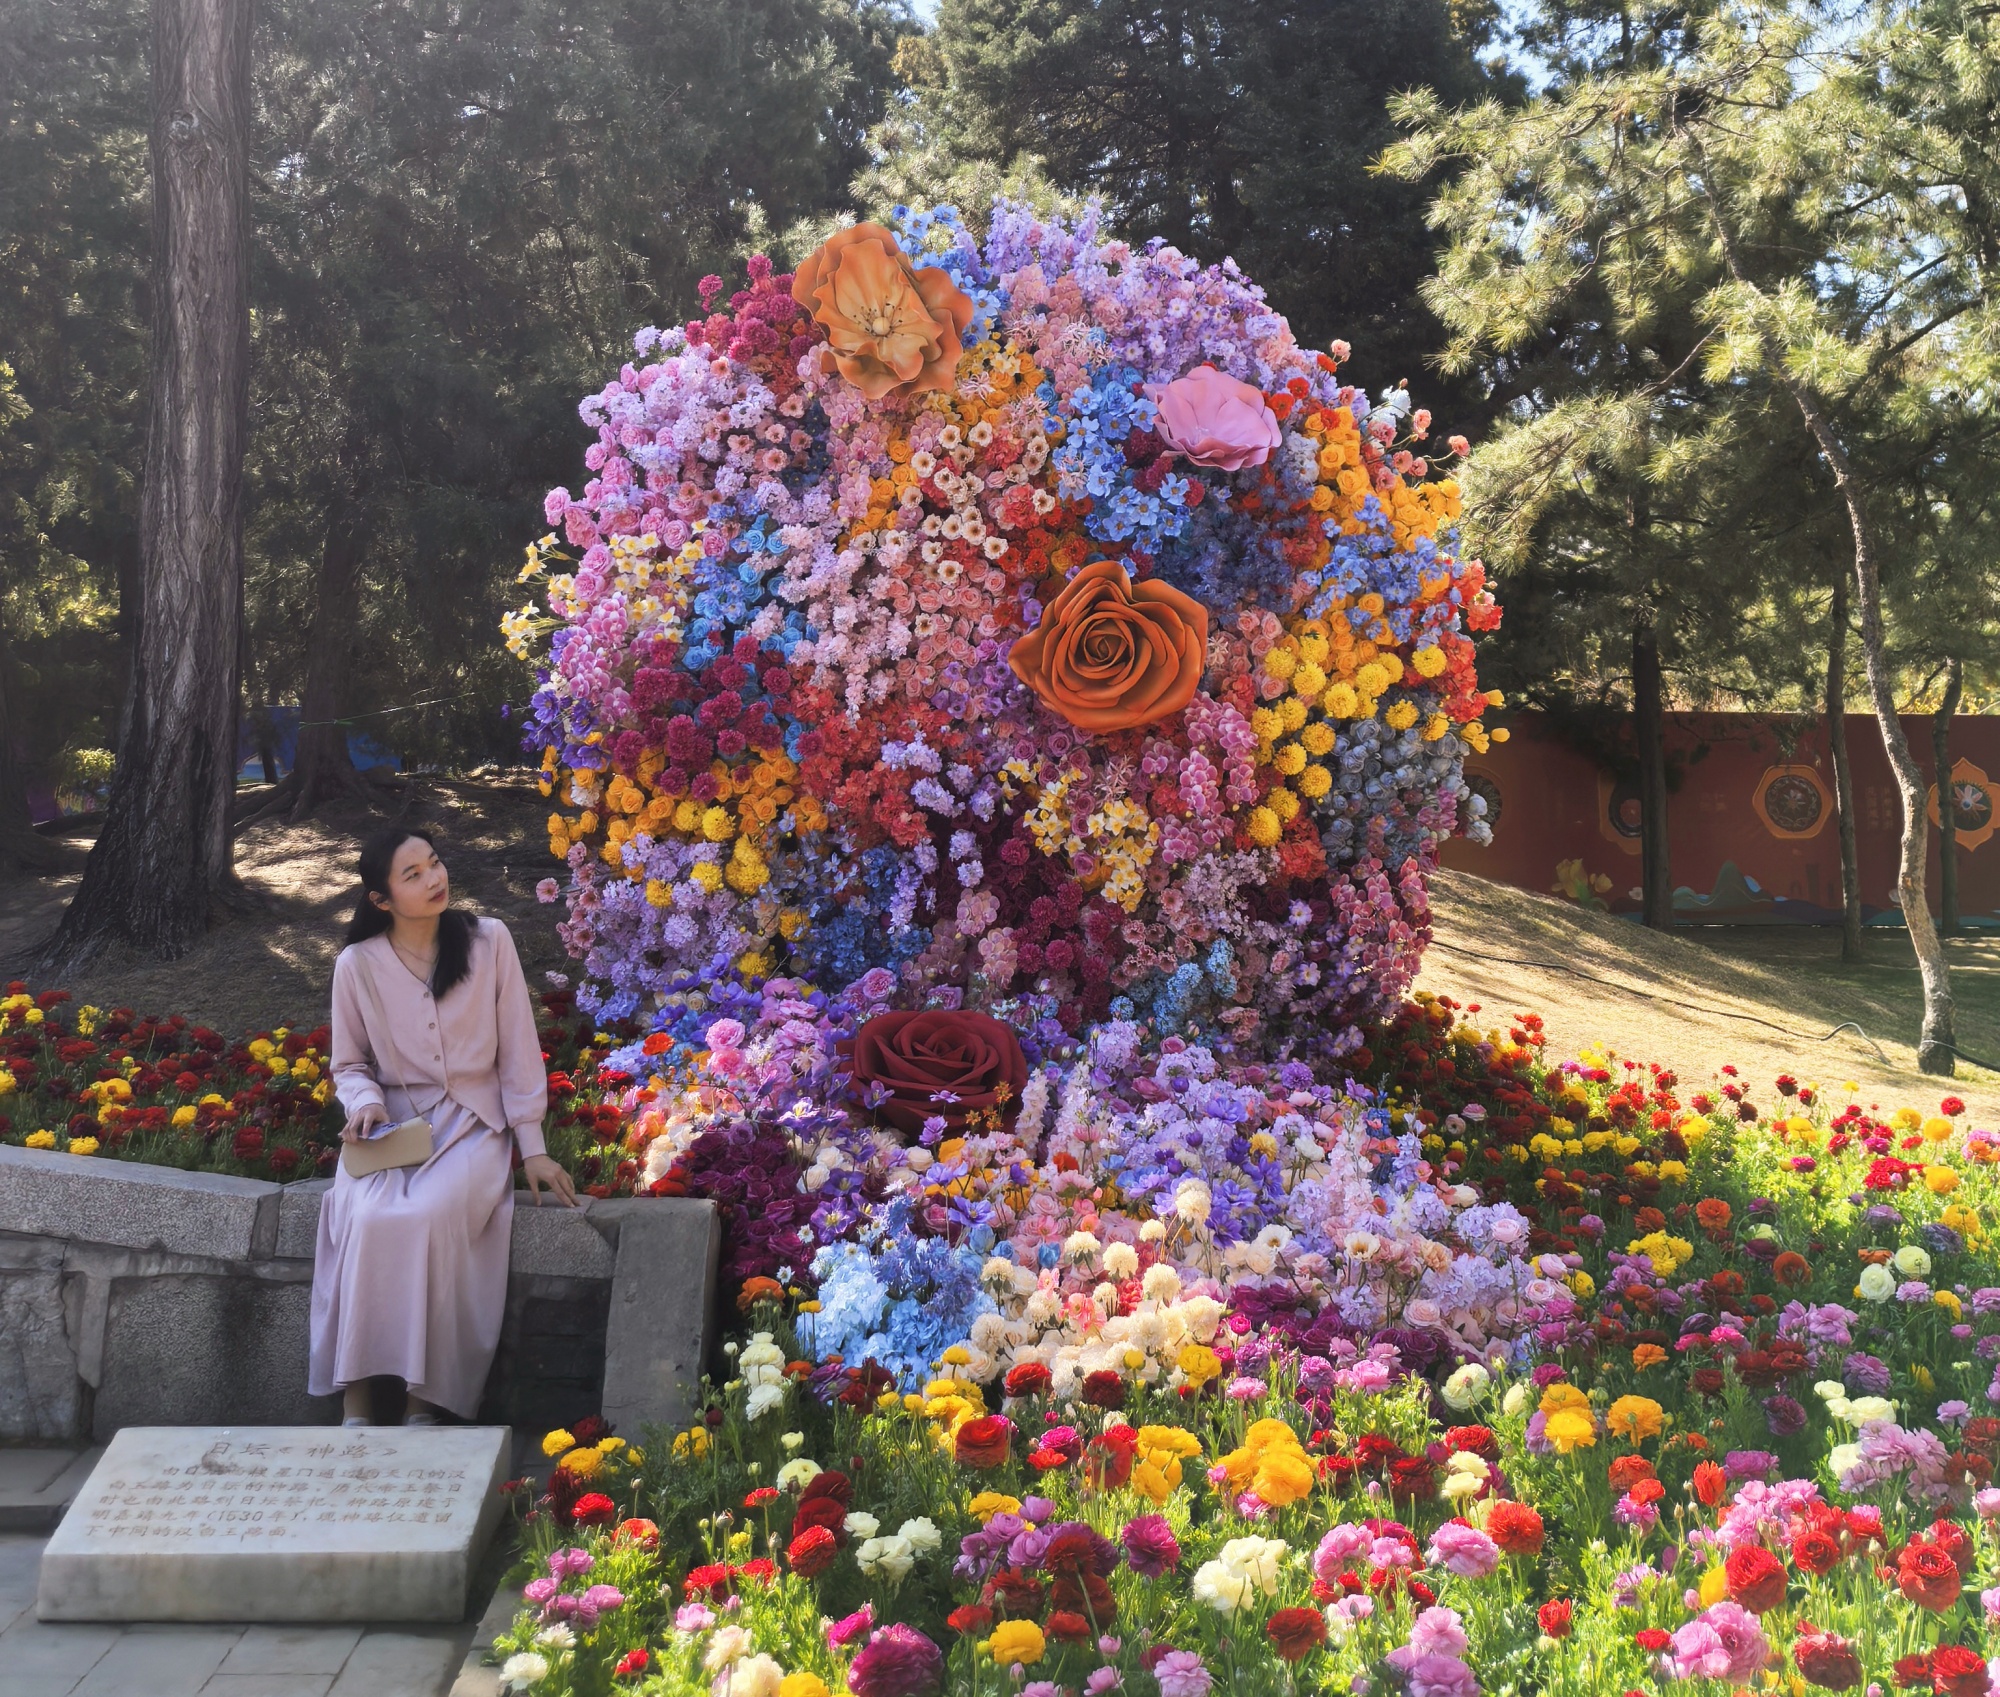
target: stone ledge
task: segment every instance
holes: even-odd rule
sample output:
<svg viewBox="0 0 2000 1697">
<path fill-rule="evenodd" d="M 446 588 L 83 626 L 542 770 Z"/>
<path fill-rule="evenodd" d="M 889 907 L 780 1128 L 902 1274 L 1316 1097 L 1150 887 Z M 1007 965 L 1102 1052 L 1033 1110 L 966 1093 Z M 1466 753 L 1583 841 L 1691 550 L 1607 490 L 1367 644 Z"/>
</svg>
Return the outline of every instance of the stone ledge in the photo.
<svg viewBox="0 0 2000 1697">
<path fill-rule="evenodd" d="M 0 1230 L 229 1260 L 268 1258 L 276 1248 L 281 1187 L 275 1183 L 0 1145 Z"/>
</svg>

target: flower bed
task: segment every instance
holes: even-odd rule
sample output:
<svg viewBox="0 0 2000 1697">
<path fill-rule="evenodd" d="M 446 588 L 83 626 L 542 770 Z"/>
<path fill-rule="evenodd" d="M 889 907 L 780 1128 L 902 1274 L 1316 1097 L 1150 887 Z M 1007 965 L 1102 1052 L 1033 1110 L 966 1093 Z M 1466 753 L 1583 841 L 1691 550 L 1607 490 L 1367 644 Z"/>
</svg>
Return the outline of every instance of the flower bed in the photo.
<svg viewBox="0 0 2000 1697">
<path fill-rule="evenodd" d="M 0 1143 L 282 1181 L 330 1174 L 343 1118 L 326 1073 L 330 1031 L 277 1028 L 234 1039 L 178 1016 L 154 1016 L 77 1004 L 66 990 L 39 991 L 15 980 L 0 999 Z M 571 993 L 555 988 L 539 996 L 538 1027 L 550 1080 L 549 1149 L 588 1191 L 601 1196 L 631 1192 L 640 1161 L 621 1146 L 626 1132 L 617 1099 L 629 1078 L 599 1063 L 616 1038 L 576 1011 Z"/>
<path fill-rule="evenodd" d="M 1729 1075 L 1691 1093 L 1667 1072 L 1601 1056 L 1544 1067 L 1533 1019 L 1488 1031 L 1446 1002 L 1421 1001 L 1373 1039 L 1394 1106 L 1379 1109 L 1415 1149 L 1403 1176 L 1355 1174 L 1375 1221 L 1324 1247 L 1306 1230 L 1239 1237 L 1221 1209 L 1184 1206 L 1179 1185 L 1116 1202 L 1088 1166 L 1008 1175 L 1025 1219 L 1050 1195 L 1060 1204 L 1031 1237 L 951 1215 L 983 1187 L 941 1161 L 881 1207 L 888 1240 L 840 1239 L 820 1256 L 819 1294 L 753 1274 L 727 1379 L 707 1386 L 708 1417 L 683 1433 L 551 1433 L 552 1484 L 528 1509 L 524 1610 L 500 1649 L 515 1688 L 797 1697 L 997 1693 L 1406 1692 L 1421 1696 L 1897 1689 L 1978 1694 L 2000 1677 L 1984 1658 L 2000 1622 L 2000 1277 L 1991 1242 L 2000 1137 L 1967 1127 L 1960 1105 L 1883 1116 L 1850 1096 L 1779 1079 L 1768 1095 Z M 1475 1252 L 1519 1284 L 1478 1345 L 1426 1275 Z M 1390 1198 L 1462 1187 L 1479 1199 L 1417 1223 Z"/>
</svg>

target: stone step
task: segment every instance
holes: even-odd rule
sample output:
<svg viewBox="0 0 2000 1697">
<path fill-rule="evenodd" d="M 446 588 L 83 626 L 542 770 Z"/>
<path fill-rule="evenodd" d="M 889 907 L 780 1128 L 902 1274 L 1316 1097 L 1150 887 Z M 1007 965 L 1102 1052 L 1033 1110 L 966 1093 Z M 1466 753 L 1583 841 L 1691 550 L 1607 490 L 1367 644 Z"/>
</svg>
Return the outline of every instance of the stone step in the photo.
<svg viewBox="0 0 2000 1697">
<path fill-rule="evenodd" d="M 103 1453 L 103 1447 L 38 1447 L 0 1448 L 0 1533 L 51 1533 Z"/>
</svg>

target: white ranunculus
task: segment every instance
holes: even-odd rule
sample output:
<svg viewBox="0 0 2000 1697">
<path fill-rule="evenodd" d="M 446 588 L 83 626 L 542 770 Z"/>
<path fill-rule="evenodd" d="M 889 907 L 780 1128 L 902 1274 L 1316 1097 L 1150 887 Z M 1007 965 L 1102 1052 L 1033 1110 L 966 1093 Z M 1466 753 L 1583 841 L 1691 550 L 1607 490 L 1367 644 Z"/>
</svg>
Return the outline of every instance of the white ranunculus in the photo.
<svg viewBox="0 0 2000 1697">
<path fill-rule="evenodd" d="M 1877 1303 L 1884 1302 L 1894 1295 L 1897 1281 L 1889 1267 L 1881 1264 L 1871 1264 L 1863 1269 L 1858 1281 L 1858 1293 L 1863 1299 Z"/>
<path fill-rule="evenodd" d="M 1453 1371 L 1444 1384 L 1442 1394 L 1448 1405 L 1458 1411 L 1468 1410 L 1483 1396 L 1490 1384 L 1490 1376 L 1484 1367 L 1474 1362 L 1466 1362 Z"/>
<path fill-rule="evenodd" d="M 888 1537 L 872 1536 L 862 1542 L 856 1550 L 857 1563 L 865 1577 L 886 1579 L 893 1586 L 907 1576 L 914 1564 L 915 1552 L 909 1540 L 901 1535 Z"/>
<path fill-rule="evenodd" d="M 844 1520 L 844 1529 L 850 1537 L 862 1541 L 873 1539 L 879 1531 L 879 1520 L 875 1516 L 864 1511 L 854 1511 L 847 1514 Z"/>
<path fill-rule="evenodd" d="M 501 1666 L 500 1675 L 503 1687 L 512 1690 L 526 1690 L 547 1677 L 550 1666 L 546 1658 L 534 1652 L 522 1652 L 511 1657 Z"/>
<path fill-rule="evenodd" d="M 1220 1560 L 1211 1560 L 1201 1566 L 1192 1580 L 1193 1598 L 1226 1615 L 1232 1615 L 1252 1599 L 1253 1589 L 1247 1577 L 1226 1567 Z"/>
<path fill-rule="evenodd" d="M 929 1517 L 918 1517 L 906 1520 L 899 1529 L 898 1536 L 908 1541 L 912 1548 L 920 1552 L 929 1552 L 941 1546 L 941 1533 Z"/>
<path fill-rule="evenodd" d="M 1922 1246 L 1912 1244 L 1904 1246 L 1896 1251 L 1893 1260 L 1896 1270 L 1907 1279 L 1927 1279 L 1932 1271 L 1932 1258 Z"/>
</svg>

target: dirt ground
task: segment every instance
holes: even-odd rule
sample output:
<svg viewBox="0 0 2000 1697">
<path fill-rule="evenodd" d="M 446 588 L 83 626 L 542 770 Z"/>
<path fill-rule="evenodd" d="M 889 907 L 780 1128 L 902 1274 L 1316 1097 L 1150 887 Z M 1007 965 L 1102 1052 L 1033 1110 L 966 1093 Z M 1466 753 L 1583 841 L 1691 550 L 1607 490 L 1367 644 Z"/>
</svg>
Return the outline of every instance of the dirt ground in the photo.
<svg viewBox="0 0 2000 1697">
<path fill-rule="evenodd" d="M 1503 1022 L 1524 1011 L 1543 1015 L 1551 1054 L 1566 1057 L 1595 1041 L 1625 1058 L 1671 1065 L 1685 1081 L 1705 1080 L 1728 1063 L 1768 1098 L 1770 1081 L 1781 1071 L 1835 1090 L 1854 1081 L 1864 1103 L 1931 1109 L 1947 1088 L 1968 1102 L 1978 1123 L 2000 1123 L 2000 1073 L 1964 1064 L 1950 1086 L 1915 1071 L 1915 1043 L 1921 1019 L 1921 987 L 1907 939 L 1901 931 L 1870 931 L 1863 966 L 1842 966 L 1837 932 L 1805 927 L 1701 927 L 1654 934 L 1630 920 L 1589 913 L 1569 902 L 1443 871 L 1433 881 L 1434 939 L 1417 987 L 1482 1006 L 1481 1022 Z M 1959 1042 L 1973 1055 L 2000 1060 L 2000 938 L 1949 941 Z"/>
<path fill-rule="evenodd" d="M 1836 934 L 1813 929 L 1704 927 L 1667 934 L 1460 873 L 1440 872 L 1433 885 L 1435 941 L 1417 985 L 1481 1007 L 1480 1021 L 1503 1023 L 1526 1011 L 1543 1015 L 1552 1055 L 1567 1058 L 1594 1041 L 1627 1058 L 1662 1062 L 1691 1084 L 1730 1062 L 1764 1095 L 1779 1071 L 1834 1089 L 1854 1081 L 1864 1102 L 1929 1108 L 1949 1088 L 1966 1099 L 1979 1123 L 2000 1123 L 2000 1073 L 1964 1065 L 1951 1087 L 1914 1072 L 1920 1001 L 1917 973 L 1901 932 L 1871 933 L 1865 966 L 1842 967 Z M 299 827 L 272 820 L 247 827 L 238 843 L 238 869 L 258 908 L 217 928 L 181 961 L 107 957 L 67 986 L 82 999 L 149 1012 L 180 1011 L 230 1032 L 323 1020 L 332 964 L 359 888 L 353 868 L 359 841 L 387 815 L 334 809 Z M 538 903 L 533 885 L 556 869 L 545 850 L 546 804 L 531 779 L 455 780 L 416 776 L 406 817 L 436 832 L 459 900 L 510 924 L 532 980 L 568 964 L 554 929 L 562 908 Z M 1959 939 L 1949 944 L 1958 1004 L 1958 1039 L 1971 1054 L 2000 1061 L 2000 939 Z M 32 945 L 53 930 L 77 877 L 0 876 L 0 982 L 24 975 Z"/>
<path fill-rule="evenodd" d="M 169 962 L 109 954 L 66 985 L 79 999 L 146 1012 L 180 1012 L 229 1032 L 318 1023 L 327 1017 L 332 966 L 360 888 L 355 866 L 361 840 L 392 814 L 330 807 L 300 826 L 273 819 L 247 826 L 238 839 L 237 868 L 254 904 L 251 912 L 218 925 L 185 958 Z M 534 884 L 559 868 L 546 851 L 547 804 L 532 779 L 458 780 L 412 777 L 406 817 L 435 833 L 460 904 L 503 919 L 513 932 L 531 982 L 567 963 L 554 926 L 564 910 L 537 902 Z M 32 946 L 52 932 L 78 877 L 0 876 L 0 982 L 25 975 Z"/>
</svg>

